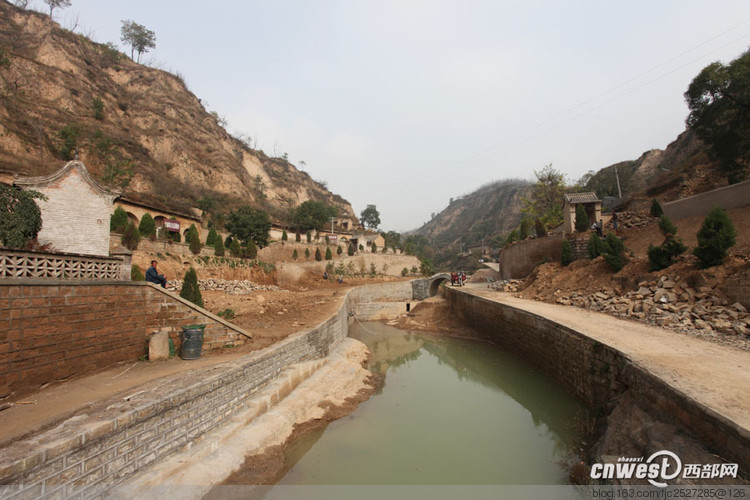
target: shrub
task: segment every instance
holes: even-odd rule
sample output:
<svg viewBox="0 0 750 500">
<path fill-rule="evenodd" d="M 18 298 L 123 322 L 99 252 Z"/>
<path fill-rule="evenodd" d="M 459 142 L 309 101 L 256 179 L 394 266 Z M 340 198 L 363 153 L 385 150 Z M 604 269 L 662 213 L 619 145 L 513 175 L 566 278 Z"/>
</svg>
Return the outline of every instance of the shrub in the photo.
<svg viewBox="0 0 750 500">
<path fill-rule="evenodd" d="M 243 250 L 243 258 L 255 259 L 257 257 L 258 249 L 258 248 L 252 240 L 250 240 L 247 245 Z"/>
<path fill-rule="evenodd" d="M 175 232 L 170 231 L 169 233 L 168 231 L 168 237 L 172 239 L 174 242 L 179 243 L 181 242 L 181 233 L 178 231 L 173 231 Z"/>
<path fill-rule="evenodd" d="M 562 240 L 561 257 L 561 262 L 563 266 L 566 266 L 573 262 L 573 251 L 572 246 L 569 240 L 566 238 Z"/>
<path fill-rule="evenodd" d="M 229 308 L 227 308 L 217 313 L 217 316 L 221 317 L 228 320 L 233 319 L 234 319 L 236 315 L 233 309 Z"/>
<path fill-rule="evenodd" d="M 430 276 L 435 273 L 434 272 L 434 267 L 431 260 L 429 258 L 425 258 L 421 260 L 420 271 L 422 275 L 426 276 Z"/>
<path fill-rule="evenodd" d="M 142 237 L 149 237 L 153 240 L 156 236 L 156 229 L 155 222 L 152 216 L 147 212 L 142 217 L 138 228 L 139 232 Z"/>
<path fill-rule="evenodd" d="M 419 271 L 415 264 L 411 269 L 410 272 L 413 274 L 417 274 L 418 270 Z"/>
<path fill-rule="evenodd" d="M 361 244 L 359 244 L 358 247 L 359 247 L 359 251 L 364 251 L 364 246 Z"/>
<path fill-rule="evenodd" d="M 282 234 L 281 241 L 288 241 L 288 235 L 285 229 Z"/>
<path fill-rule="evenodd" d="M 657 271 L 668 267 L 672 265 L 675 257 L 685 252 L 687 248 L 678 237 L 676 238 L 677 229 L 667 216 L 663 215 L 660 218 L 659 227 L 665 238 L 661 246 L 657 247 L 650 244 L 648 251 L 649 265 L 649 271 Z"/>
<path fill-rule="evenodd" d="M 224 243 L 225 248 L 227 248 L 231 249 L 231 244 L 232 246 L 233 239 L 230 234 L 225 238 Z"/>
<path fill-rule="evenodd" d="M 338 245 L 337 248 L 337 255 L 339 255 L 340 256 L 343 252 L 341 245 Z"/>
<path fill-rule="evenodd" d="M 220 236 L 218 234 L 214 228 L 211 228 L 207 236 L 206 243 L 207 246 L 215 246 L 217 241 L 221 240 Z"/>
<path fill-rule="evenodd" d="M 376 253 L 378 248 L 376 243 L 373 241 L 371 245 L 371 249 L 372 253 Z"/>
<path fill-rule="evenodd" d="M 658 200 L 653 198 L 652 203 L 650 209 L 650 213 L 651 217 L 661 217 L 664 213 L 662 208 Z"/>
<path fill-rule="evenodd" d="M 214 255 L 218 257 L 223 257 L 225 254 L 225 248 L 222 239 L 218 236 L 214 245 Z"/>
<path fill-rule="evenodd" d="M 125 230 L 122 235 L 121 241 L 123 245 L 131 251 L 136 250 L 140 241 L 140 234 L 135 225 L 131 220 L 127 226 Z"/>
<path fill-rule="evenodd" d="M 311 243 L 312 237 L 311 232 L 309 231 L 307 232 L 306 233 L 306 239 L 307 243 Z"/>
<path fill-rule="evenodd" d="M 534 224 L 537 237 L 544 237 L 548 235 L 547 230 L 545 226 L 541 221 L 541 220 L 537 218 Z"/>
<path fill-rule="evenodd" d="M 348 246 L 347 253 L 348 256 L 353 256 L 355 252 L 354 245 L 350 243 Z"/>
<path fill-rule="evenodd" d="M 577 232 L 584 232 L 589 229 L 589 219 L 583 204 L 576 204 L 575 223 L 575 228 Z"/>
<path fill-rule="evenodd" d="M 305 251 L 305 256 L 308 261 L 310 257 L 310 252 L 309 248 L 306 248 Z"/>
<path fill-rule="evenodd" d="M 131 281 L 145 281 L 145 277 L 142 271 L 139 266 L 134 264 L 131 268 Z"/>
<path fill-rule="evenodd" d="M 195 225 L 191 223 L 191 225 L 187 232 L 186 237 L 186 241 L 189 245 L 189 249 L 193 254 L 197 255 L 201 252 L 202 245 L 200 241 L 199 233 Z"/>
<path fill-rule="evenodd" d="M 298 261 L 298 253 L 297 249 L 294 249 L 292 256 L 292 259 L 296 261 L 297 259 Z"/>
<path fill-rule="evenodd" d="M 316 248 L 315 256 L 315 260 L 317 261 L 321 261 L 322 260 L 322 256 L 319 248 Z"/>
<path fill-rule="evenodd" d="M 525 218 L 521 222 L 518 233 L 519 240 L 524 240 L 529 236 L 530 230 L 532 223 L 530 220 Z"/>
<path fill-rule="evenodd" d="M 204 305 L 198 283 L 197 275 L 195 269 L 191 266 L 185 274 L 180 296 L 185 299 L 201 307 Z"/>
<path fill-rule="evenodd" d="M 66 125 L 59 130 L 55 141 L 55 147 L 59 156 L 64 160 L 70 161 L 74 159 L 78 141 L 79 131 L 78 127 L 73 125 Z"/>
<path fill-rule="evenodd" d="M 401 275 L 402 277 L 406 277 L 408 275 L 409 271 L 409 269 L 405 267 L 401 269 Z"/>
<path fill-rule="evenodd" d="M 298 230 L 295 234 L 295 240 L 296 242 L 300 242 L 301 240 L 301 236 L 299 231 Z"/>
<path fill-rule="evenodd" d="M 731 220 L 724 209 L 720 207 L 715 207 L 706 217 L 701 228 L 697 234 L 698 246 L 694 249 L 693 253 L 699 260 L 699 264 L 702 268 L 706 268 L 722 264 L 728 255 L 728 249 L 734 245 L 736 241 L 736 230 Z"/>
<path fill-rule="evenodd" d="M 625 263 L 623 254 L 624 252 L 624 245 L 621 239 L 616 236 L 612 233 L 609 233 L 606 238 L 605 247 L 603 255 L 605 260 L 614 272 L 621 270 Z"/>
<path fill-rule="evenodd" d="M 103 112 L 104 108 L 104 104 L 101 98 L 95 97 L 93 100 L 92 105 L 93 115 L 95 119 L 100 120 L 104 120 L 104 114 Z"/>
<path fill-rule="evenodd" d="M 127 227 L 129 220 L 126 211 L 122 208 L 118 206 L 114 211 L 111 216 L 110 223 L 110 231 L 122 234 Z"/>
<path fill-rule="evenodd" d="M 237 257 L 237 258 L 242 256 L 242 249 L 240 245 L 240 243 L 238 239 L 234 239 L 231 241 L 230 252 L 231 256 L 233 257 Z"/>
<path fill-rule="evenodd" d="M 596 233 L 591 233 L 589 239 L 587 247 L 589 256 L 592 260 L 604 253 L 605 245 L 603 241 L 598 236 Z"/>
<path fill-rule="evenodd" d="M 327 260 L 331 260 L 332 258 L 332 253 L 330 248 L 328 247 L 326 248 L 325 259 Z"/>
</svg>

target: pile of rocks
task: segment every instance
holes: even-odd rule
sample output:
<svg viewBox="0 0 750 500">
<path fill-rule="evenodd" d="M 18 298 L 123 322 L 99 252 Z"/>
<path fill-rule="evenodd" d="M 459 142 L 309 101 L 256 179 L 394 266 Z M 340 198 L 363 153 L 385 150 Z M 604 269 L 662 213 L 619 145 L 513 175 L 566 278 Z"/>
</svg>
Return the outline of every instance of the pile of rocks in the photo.
<svg viewBox="0 0 750 500">
<path fill-rule="evenodd" d="M 510 280 L 502 280 L 488 285 L 488 287 L 498 291 L 505 292 L 517 292 L 523 283 L 523 280 L 508 279 Z"/>
<path fill-rule="evenodd" d="M 208 279 L 198 279 L 199 289 L 202 291 L 223 291 L 228 294 L 239 295 L 249 294 L 258 291 L 280 291 L 281 289 L 275 285 L 265 285 L 257 284 L 253 282 L 245 280 L 227 280 L 210 278 Z M 167 285 L 178 290 L 182 289 L 183 280 L 169 280 Z"/>
<path fill-rule="evenodd" d="M 618 228 L 642 228 L 653 222 L 659 221 L 657 219 L 649 216 L 634 212 L 618 212 Z M 613 222 L 609 221 L 608 226 L 611 226 Z"/>
<path fill-rule="evenodd" d="M 750 316 L 744 306 L 738 302 L 732 303 L 719 292 L 709 287 L 704 287 L 694 290 L 677 276 L 662 276 L 656 281 L 645 281 L 640 283 L 637 290 L 620 295 L 614 290 L 605 288 L 592 294 L 572 293 L 569 297 L 557 293 L 556 303 L 570 305 L 607 313 L 615 316 L 628 317 L 683 332 L 714 335 L 718 333 L 731 336 L 750 336 Z"/>
</svg>

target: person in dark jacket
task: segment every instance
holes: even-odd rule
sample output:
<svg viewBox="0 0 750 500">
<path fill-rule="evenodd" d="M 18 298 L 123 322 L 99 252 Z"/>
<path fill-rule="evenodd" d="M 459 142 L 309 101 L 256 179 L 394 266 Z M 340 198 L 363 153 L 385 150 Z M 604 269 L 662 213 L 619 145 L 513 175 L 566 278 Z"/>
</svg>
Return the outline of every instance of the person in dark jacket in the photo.
<svg viewBox="0 0 750 500">
<path fill-rule="evenodd" d="M 167 281 L 164 275 L 159 274 L 157 268 L 157 261 L 152 259 L 151 266 L 147 270 L 145 276 L 146 281 L 152 283 L 159 284 L 163 287 L 167 287 L 166 286 Z"/>
</svg>

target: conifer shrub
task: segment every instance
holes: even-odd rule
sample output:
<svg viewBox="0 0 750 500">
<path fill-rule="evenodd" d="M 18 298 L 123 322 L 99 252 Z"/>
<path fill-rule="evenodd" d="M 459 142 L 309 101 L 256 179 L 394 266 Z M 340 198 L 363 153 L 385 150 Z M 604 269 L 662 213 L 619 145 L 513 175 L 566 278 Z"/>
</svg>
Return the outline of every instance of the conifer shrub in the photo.
<svg viewBox="0 0 750 500">
<path fill-rule="evenodd" d="M 317 261 L 321 261 L 322 260 L 322 256 L 319 248 L 316 248 L 315 256 L 315 260 Z"/>
<path fill-rule="evenodd" d="M 348 256 L 352 256 L 355 254 L 355 250 L 354 245 L 350 243 L 348 246 L 347 250 L 347 254 Z"/>
<path fill-rule="evenodd" d="M 110 223 L 110 231 L 122 234 L 125 230 L 129 222 L 128 217 L 126 211 L 122 208 L 118 206 L 114 211 L 111 216 Z"/>
<path fill-rule="evenodd" d="M 145 277 L 143 272 L 139 266 L 135 264 L 131 266 L 131 281 L 145 281 Z"/>
<path fill-rule="evenodd" d="M 338 245 L 336 251 L 338 253 L 336 254 L 340 256 L 341 255 L 343 251 L 341 245 Z"/>
<path fill-rule="evenodd" d="M 201 307 L 204 306 L 201 293 L 199 288 L 197 274 L 194 268 L 191 266 L 185 274 L 182 287 L 180 294 L 181 297 Z"/>
<path fill-rule="evenodd" d="M 224 243 L 225 248 L 230 249 L 233 241 L 233 239 L 230 235 L 225 238 Z"/>
<path fill-rule="evenodd" d="M 222 240 L 214 228 L 211 228 L 207 236 L 206 242 L 206 246 L 215 246 L 217 241 L 217 240 Z"/>
<path fill-rule="evenodd" d="M 601 255 L 603 255 L 605 246 L 603 241 L 598 236 L 596 233 L 591 233 L 589 237 L 588 245 L 587 246 L 589 257 L 592 260 Z"/>
<path fill-rule="evenodd" d="M 230 252 L 231 256 L 234 257 L 238 258 L 242 256 L 242 249 L 240 245 L 240 243 L 238 239 L 234 239 L 231 241 Z"/>
<path fill-rule="evenodd" d="M 658 200 L 653 198 L 652 203 L 650 209 L 650 213 L 651 217 L 661 217 L 664 213 L 662 208 Z"/>
<path fill-rule="evenodd" d="M 312 235 L 310 231 L 309 230 L 306 234 L 306 239 L 307 243 L 311 243 L 312 239 Z"/>
<path fill-rule="evenodd" d="M 309 248 L 306 248 L 305 251 L 305 257 L 308 261 L 310 257 L 310 252 Z"/>
<path fill-rule="evenodd" d="M 292 256 L 292 259 L 296 261 L 297 259 L 298 261 L 298 253 L 297 249 L 294 249 Z"/>
<path fill-rule="evenodd" d="M 225 248 L 222 240 L 219 236 L 215 241 L 214 248 L 214 255 L 218 257 L 223 257 L 225 254 Z"/>
<path fill-rule="evenodd" d="M 373 241 L 371 245 L 371 249 L 372 253 L 376 253 L 378 248 L 376 243 Z"/>
<path fill-rule="evenodd" d="M 134 223 L 131 221 L 126 227 L 126 228 L 122 235 L 121 240 L 122 244 L 131 251 L 136 250 L 140 241 L 140 234 Z"/>
<path fill-rule="evenodd" d="M 331 260 L 332 258 L 332 253 L 330 247 L 328 247 L 326 248 L 325 259 L 327 260 Z"/>
<path fill-rule="evenodd" d="M 298 230 L 295 234 L 295 242 L 300 242 L 301 240 L 301 236 L 299 231 Z"/>
<path fill-rule="evenodd" d="M 732 247 L 736 242 L 736 229 L 728 215 L 724 209 L 717 206 L 708 213 L 700 229 L 697 234 L 698 245 L 693 251 L 694 255 L 698 257 L 700 267 L 706 268 L 722 264 L 728 255 L 728 249 Z"/>
<path fill-rule="evenodd" d="M 660 218 L 659 227 L 665 238 L 661 246 L 657 246 L 649 245 L 648 251 L 649 267 L 649 271 L 657 271 L 671 266 L 677 256 L 685 252 L 687 248 L 680 239 L 676 237 L 677 229 L 667 216 L 663 215 Z"/>
<path fill-rule="evenodd" d="M 536 234 L 539 238 L 547 236 L 548 233 L 546 228 L 544 224 L 541 220 L 537 218 L 534 223 L 535 229 Z"/>
<path fill-rule="evenodd" d="M 150 238 L 153 240 L 156 236 L 156 229 L 155 222 L 152 216 L 148 212 L 143 215 L 141 219 L 138 229 L 141 236 Z"/>
<path fill-rule="evenodd" d="M 624 255 L 624 245 L 621 239 L 616 236 L 612 233 L 609 233 L 606 238 L 603 255 L 605 260 L 613 271 L 617 272 L 623 268 L 625 264 Z"/>
<path fill-rule="evenodd" d="M 402 277 L 406 277 L 409 273 L 409 269 L 405 267 L 401 269 L 401 275 Z"/>
<path fill-rule="evenodd" d="M 288 241 L 288 235 L 285 229 L 282 234 L 281 241 L 285 241 L 284 242 Z"/>
<path fill-rule="evenodd" d="M 589 219 L 583 204 L 576 204 L 575 223 L 575 230 L 578 232 L 584 232 L 589 229 Z"/>
<path fill-rule="evenodd" d="M 169 236 L 174 242 L 179 243 L 181 242 L 181 234 L 179 231 L 175 231 L 173 232 L 169 232 L 168 234 Z"/>
<path fill-rule="evenodd" d="M 258 248 L 253 240 L 249 240 L 247 246 L 243 250 L 243 258 L 253 259 L 257 258 Z"/>
<path fill-rule="evenodd" d="M 566 266 L 573 262 L 573 251 L 572 246 L 570 242 L 567 238 L 562 239 L 561 258 L 561 262 L 563 266 Z"/>
<path fill-rule="evenodd" d="M 186 242 L 188 243 L 190 251 L 197 256 L 200 253 L 202 246 L 200 239 L 199 233 L 195 225 L 191 223 L 191 225 L 187 232 L 186 237 Z"/>
</svg>

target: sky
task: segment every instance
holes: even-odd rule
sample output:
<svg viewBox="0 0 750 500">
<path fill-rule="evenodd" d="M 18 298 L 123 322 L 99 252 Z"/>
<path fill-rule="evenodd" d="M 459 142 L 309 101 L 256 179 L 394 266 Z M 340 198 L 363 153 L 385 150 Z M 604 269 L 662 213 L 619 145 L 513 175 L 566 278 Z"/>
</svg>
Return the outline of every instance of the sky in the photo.
<svg viewBox="0 0 750 500">
<path fill-rule="evenodd" d="M 682 94 L 702 68 L 714 61 L 729 62 L 750 47 L 750 2 L 746 0 L 633 0 L 617 2 L 596 0 L 455 0 L 300 0 L 199 2 L 188 0 L 72 0 L 71 7 L 53 13 L 56 21 L 99 42 L 114 42 L 129 53 L 120 39 L 121 21 L 130 19 L 156 32 L 156 48 L 142 57 L 142 63 L 181 74 L 190 89 L 210 109 L 226 119 L 229 133 L 253 136 L 258 147 L 273 156 L 287 155 L 291 162 L 351 202 L 357 215 L 371 203 L 380 211 L 382 230 L 406 231 L 417 228 L 448 205 L 449 200 L 472 192 L 486 183 L 511 177 L 535 181 L 534 171 L 550 163 L 573 183 L 585 173 L 622 161 L 637 159 L 645 151 L 664 148 L 684 130 L 688 110 Z M 41 0 L 30 0 L 31 9 L 46 10 Z"/>
</svg>

